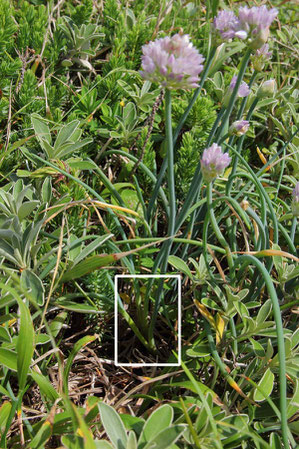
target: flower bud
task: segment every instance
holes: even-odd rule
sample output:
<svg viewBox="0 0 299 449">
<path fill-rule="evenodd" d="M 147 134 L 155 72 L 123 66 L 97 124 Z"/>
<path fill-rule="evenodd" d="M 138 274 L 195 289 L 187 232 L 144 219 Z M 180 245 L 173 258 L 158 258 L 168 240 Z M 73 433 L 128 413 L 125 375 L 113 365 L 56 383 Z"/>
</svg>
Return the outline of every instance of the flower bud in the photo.
<svg viewBox="0 0 299 449">
<path fill-rule="evenodd" d="M 237 76 L 233 76 L 230 85 L 227 89 L 223 98 L 223 106 L 227 107 L 229 103 L 230 98 L 236 85 L 237 80 Z M 239 87 L 237 94 L 237 98 L 243 98 L 248 96 L 250 92 L 250 89 L 248 85 L 243 81 L 242 81 Z"/>
<path fill-rule="evenodd" d="M 249 127 L 249 121 L 243 120 L 239 120 L 241 121 L 237 121 L 233 122 L 229 129 L 229 134 L 238 136 L 242 136 L 243 135 L 248 131 Z"/>
<path fill-rule="evenodd" d="M 262 84 L 258 90 L 257 92 L 257 96 L 259 99 L 271 97 L 275 94 L 276 88 L 276 83 L 274 79 L 270 79 L 262 83 Z"/>
<path fill-rule="evenodd" d="M 258 72 L 262 72 L 266 63 L 271 59 L 272 53 L 269 49 L 269 45 L 268 44 L 264 44 L 261 48 L 257 50 L 255 54 L 252 57 L 252 63 L 254 70 Z"/>
</svg>

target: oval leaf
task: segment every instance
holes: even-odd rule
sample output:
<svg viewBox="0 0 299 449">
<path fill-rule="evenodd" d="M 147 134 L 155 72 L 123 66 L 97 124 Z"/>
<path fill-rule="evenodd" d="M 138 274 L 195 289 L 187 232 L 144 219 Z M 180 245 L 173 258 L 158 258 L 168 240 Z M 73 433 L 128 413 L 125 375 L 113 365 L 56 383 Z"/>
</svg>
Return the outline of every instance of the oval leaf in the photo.
<svg viewBox="0 0 299 449">
<path fill-rule="evenodd" d="M 268 397 L 269 397 L 272 391 L 274 383 L 274 375 L 270 369 L 271 368 L 268 368 L 261 379 L 258 384 L 259 389 L 256 389 L 254 393 L 254 399 L 256 402 L 260 402 L 264 401 Z"/>
<path fill-rule="evenodd" d="M 116 411 L 110 406 L 102 402 L 98 404 L 98 405 L 103 425 L 106 432 L 113 445 L 118 449 L 126 449 L 127 443 L 127 436 L 124 425 Z"/>
<path fill-rule="evenodd" d="M 171 425 L 173 417 L 173 410 L 171 406 L 167 404 L 165 404 L 154 411 L 147 420 L 144 426 L 138 442 L 138 447 L 141 449 L 152 439 L 159 433 L 163 430 Z"/>
</svg>

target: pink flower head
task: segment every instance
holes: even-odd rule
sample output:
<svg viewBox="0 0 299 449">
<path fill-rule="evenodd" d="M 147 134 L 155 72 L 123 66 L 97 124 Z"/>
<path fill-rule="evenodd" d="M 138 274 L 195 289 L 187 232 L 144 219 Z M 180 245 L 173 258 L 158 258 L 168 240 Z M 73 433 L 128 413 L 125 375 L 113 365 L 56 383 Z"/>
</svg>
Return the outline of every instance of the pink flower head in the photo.
<svg viewBox="0 0 299 449">
<path fill-rule="evenodd" d="M 263 6 L 249 8 L 246 6 L 239 8 L 239 17 L 238 15 L 239 22 L 238 29 L 247 34 L 248 41 L 250 45 L 253 49 L 258 49 L 262 47 L 267 41 L 269 34 L 269 30 L 270 26 L 278 14 L 278 10 L 275 8 L 268 10 L 264 4 Z"/>
<path fill-rule="evenodd" d="M 229 130 L 230 134 L 235 134 L 233 135 L 241 136 L 245 134 L 248 131 L 249 127 L 249 121 L 243 120 L 239 120 L 241 121 L 236 121 L 232 123 Z"/>
<path fill-rule="evenodd" d="M 245 97 L 249 95 L 250 91 L 250 89 L 246 83 L 242 81 L 239 87 L 237 95 L 239 97 Z M 237 80 L 237 76 L 233 76 L 232 80 L 231 81 L 230 86 L 229 88 L 231 92 L 233 91 L 236 85 Z"/>
<path fill-rule="evenodd" d="M 220 11 L 213 23 L 215 30 L 218 31 L 222 39 L 227 40 L 231 39 L 235 37 L 246 40 L 253 49 L 259 49 L 267 41 L 269 33 L 269 27 L 278 14 L 278 10 L 275 8 L 268 10 L 264 4 L 263 6 L 249 8 L 246 6 L 240 7 L 238 17 L 236 17 L 232 11 Z"/>
<path fill-rule="evenodd" d="M 231 39 L 235 37 L 235 33 L 234 29 L 238 24 L 238 20 L 234 13 L 231 11 L 223 10 L 218 13 L 217 17 L 214 18 L 213 24 L 214 28 L 220 35 L 223 40 L 227 40 Z"/>
<path fill-rule="evenodd" d="M 214 180 L 217 176 L 221 175 L 224 169 L 230 164 L 231 160 L 230 156 L 226 153 L 222 153 L 221 147 L 215 143 L 212 146 L 204 150 L 201 161 L 201 168 L 203 177 L 206 182 L 210 182 Z"/>
<path fill-rule="evenodd" d="M 299 217 L 299 183 L 298 181 L 295 187 L 292 192 L 292 211 L 293 215 Z"/>
<path fill-rule="evenodd" d="M 147 44 L 142 47 L 143 54 L 142 59 L 142 71 L 139 72 L 143 78 L 152 82 L 158 83 L 163 87 L 170 89 L 190 89 L 198 86 L 199 77 L 197 76 L 202 72 L 204 59 L 190 41 L 188 35 L 183 35 L 177 34 L 171 37 L 161 38 Z"/>
</svg>

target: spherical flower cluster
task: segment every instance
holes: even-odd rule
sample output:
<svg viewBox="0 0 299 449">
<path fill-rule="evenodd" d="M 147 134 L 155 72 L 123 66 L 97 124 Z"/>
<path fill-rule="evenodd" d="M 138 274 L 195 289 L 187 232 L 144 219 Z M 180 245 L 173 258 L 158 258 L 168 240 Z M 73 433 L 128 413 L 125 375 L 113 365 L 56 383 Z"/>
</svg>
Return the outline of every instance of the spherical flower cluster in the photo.
<svg viewBox="0 0 299 449">
<path fill-rule="evenodd" d="M 204 150 L 201 161 L 201 169 L 203 177 L 206 182 L 210 182 L 214 180 L 217 176 L 221 175 L 224 169 L 230 164 L 231 160 L 230 156 L 226 153 L 222 153 L 221 147 L 214 143 L 212 146 Z"/>
<path fill-rule="evenodd" d="M 203 68 L 202 64 L 204 60 L 202 56 L 190 41 L 188 35 L 183 35 L 177 34 L 171 37 L 161 38 L 147 44 L 142 47 L 143 54 L 142 59 L 142 71 L 139 72 L 143 78 L 152 82 L 158 83 L 163 87 L 170 89 L 188 89 L 198 87 L 199 76 Z"/>
<path fill-rule="evenodd" d="M 260 49 L 256 50 L 256 51 L 252 58 L 252 64 L 254 69 L 259 72 L 263 71 L 265 65 L 270 59 L 272 55 L 272 51 L 269 51 L 269 46 L 268 44 L 264 44 Z"/>
<path fill-rule="evenodd" d="M 269 29 L 271 24 L 278 14 L 278 10 L 275 8 L 268 10 L 264 4 L 263 6 L 249 8 L 246 6 L 240 7 L 238 17 L 234 15 L 231 11 L 220 11 L 218 15 L 214 20 L 214 28 L 215 30 L 223 40 L 228 40 L 236 37 L 245 40 L 245 38 L 252 49 L 260 49 L 267 41 L 269 34 Z"/>
<path fill-rule="evenodd" d="M 229 129 L 229 133 L 233 135 L 240 136 L 244 135 L 248 130 L 249 128 L 249 121 L 243 120 L 239 120 L 241 121 L 237 121 L 233 122 Z"/>
<path fill-rule="evenodd" d="M 217 17 L 214 18 L 214 22 L 213 23 L 214 29 L 218 31 L 220 35 L 223 40 L 227 40 L 231 39 L 235 37 L 235 33 L 234 29 L 238 24 L 238 20 L 234 13 L 231 11 L 223 10 L 218 13 Z"/>
<path fill-rule="evenodd" d="M 299 217 L 299 183 L 298 181 L 292 193 L 292 202 L 291 206 L 292 208 L 292 212 L 294 216 Z"/>
</svg>

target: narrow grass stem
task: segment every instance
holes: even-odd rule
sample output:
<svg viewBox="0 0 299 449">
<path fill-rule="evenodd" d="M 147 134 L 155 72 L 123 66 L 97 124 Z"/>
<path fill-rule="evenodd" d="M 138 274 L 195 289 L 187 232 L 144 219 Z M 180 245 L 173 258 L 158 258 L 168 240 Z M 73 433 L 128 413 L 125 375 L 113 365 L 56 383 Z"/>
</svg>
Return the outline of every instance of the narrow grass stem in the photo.
<svg viewBox="0 0 299 449">
<path fill-rule="evenodd" d="M 295 236 L 297 224 L 297 217 L 294 217 L 292 221 L 292 223 L 290 235 L 290 239 L 293 244 L 294 242 Z"/>
<path fill-rule="evenodd" d="M 232 168 L 229 179 L 226 186 L 226 191 L 229 196 L 231 188 L 232 184 L 232 181 L 233 177 L 236 172 L 239 157 L 238 156 L 242 149 L 243 143 L 245 139 L 245 135 L 244 135 L 239 138 L 239 139 L 237 147 L 237 152 L 238 154 L 233 155 L 233 163 Z M 249 121 L 259 100 L 258 98 L 255 98 L 251 106 L 247 116 L 246 119 Z"/>
<path fill-rule="evenodd" d="M 260 261 L 255 257 L 251 255 L 242 255 L 235 261 L 235 268 L 241 263 L 244 268 L 244 263 L 248 264 L 253 264 L 260 272 L 264 279 L 272 303 L 274 319 L 276 324 L 276 329 L 278 349 L 279 369 L 280 408 L 281 418 L 281 426 L 283 442 L 285 448 L 289 448 L 288 435 L 287 412 L 287 386 L 286 379 L 285 356 L 285 349 L 283 327 L 280 308 L 278 299 L 275 288 L 269 273 L 261 261 Z"/>
<path fill-rule="evenodd" d="M 224 128 L 225 128 L 228 121 L 231 113 L 233 109 L 235 102 L 237 98 L 238 91 L 245 73 L 250 57 L 252 49 L 248 48 L 243 58 L 239 72 L 237 78 L 235 86 L 231 95 L 230 98 L 229 102 L 224 114 L 221 125 L 218 130 L 216 135 L 216 139 L 215 142 L 218 143 L 222 135 L 223 129 Z"/>
<path fill-rule="evenodd" d="M 169 198 L 169 211 L 168 232 L 168 236 L 173 236 L 175 227 L 176 209 L 175 181 L 174 174 L 174 165 L 173 142 L 171 111 L 171 94 L 170 90 L 166 89 L 165 94 L 166 138 L 167 154 L 168 166 L 167 171 Z M 161 281 L 157 291 L 154 311 L 149 328 L 149 340 L 153 346 L 154 345 L 153 338 L 154 328 L 161 299 L 161 295 L 163 290 L 163 281 Z M 168 258 L 171 248 L 173 239 L 168 239 L 163 245 L 161 252 L 162 261 L 161 268 L 162 273 L 166 272 L 168 263 Z M 147 291 L 147 296 L 149 295 L 149 291 Z"/>
<path fill-rule="evenodd" d="M 234 279 L 234 275 L 233 260 L 231 252 L 229 246 L 226 241 L 217 223 L 217 221 L 215 217 L 213 208 L 212 191 L 212 183 L 209 183 L 207 187 L 207 203 L 209 216 L 211 223 L 213 229 L 218 240 L 221 245 L 225 249 L 229 268 L 231 278 L 232 282 Z"/>
</svg>

